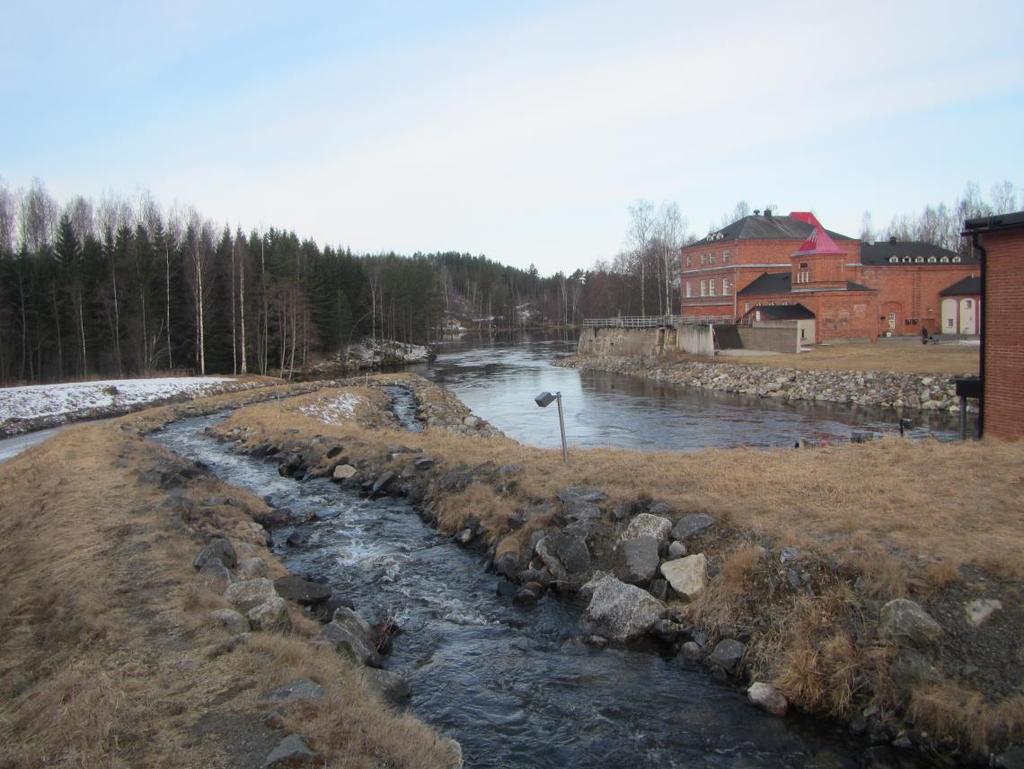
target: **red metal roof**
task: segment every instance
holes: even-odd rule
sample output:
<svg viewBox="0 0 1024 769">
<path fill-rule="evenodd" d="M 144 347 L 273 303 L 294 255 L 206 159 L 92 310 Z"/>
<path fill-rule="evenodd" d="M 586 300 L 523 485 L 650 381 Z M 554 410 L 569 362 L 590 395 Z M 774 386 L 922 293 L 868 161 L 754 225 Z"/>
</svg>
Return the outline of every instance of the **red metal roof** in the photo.
<svg viewBox="0 0 1024 769">
<path fill-rule="evenodd" d="M 839 254 L 843 253 L 824 229 L 818 224 L 810 235 L 792 256 L 802 256 L 818 254 Z"/>
<path fill-rule="evenodd" d="M 821 227 L 820 223 L 812 212 L 796 211 L 792 211 L 789 215 L 790 217 L 806 223 L 816 227 Z"/>
</svg>

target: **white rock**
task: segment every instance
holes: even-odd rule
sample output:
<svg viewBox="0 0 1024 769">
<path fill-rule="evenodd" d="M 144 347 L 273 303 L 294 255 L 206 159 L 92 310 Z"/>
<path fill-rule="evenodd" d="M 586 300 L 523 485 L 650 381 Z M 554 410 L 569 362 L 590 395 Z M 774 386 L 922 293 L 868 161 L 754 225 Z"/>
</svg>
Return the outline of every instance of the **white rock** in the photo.
<svg viewBox="0 0 1024 769">
<path fill-rule="evenodd" d="M 704 554 L 700 553 L 669 561 L 663 562 L 660 567 L 660 571 L 676 593 L 689 602 L 697 597 L 705 588 L 707 580 L 707 560 Z"/>
<path fill-rule="evenodd" d="M 975 627 L 979 627 L 983 624 L 997 611 L 1003 608 L 1001 601 L 994 599 L 978 599 L 969 602 L 964 606 L 969 620 Z"/>
<path fill-rule="evenodd" d="M 618 542 L 622 542 L 644 536 L 652 536 L 661 544 L 666 544 L 672 529 L 672 522 L 666 518 L 646 513 L 641 513 L 634 517 L 620 537 Z"/>
<path fill-rule="evenodd" d="M 346 480 L 356 475 L 357 471 L 351 464 L 342 464 L 335 467 L 332 478 L 335 480 Z"/>
<path fill-rule="evenodd" d="M 749 701 L 758 707 L 776 716 L 785 716 L 789 705 L 787 698 L 771 684 L 760 682 L 753 682 L 747 692 Z"/>
</svg>

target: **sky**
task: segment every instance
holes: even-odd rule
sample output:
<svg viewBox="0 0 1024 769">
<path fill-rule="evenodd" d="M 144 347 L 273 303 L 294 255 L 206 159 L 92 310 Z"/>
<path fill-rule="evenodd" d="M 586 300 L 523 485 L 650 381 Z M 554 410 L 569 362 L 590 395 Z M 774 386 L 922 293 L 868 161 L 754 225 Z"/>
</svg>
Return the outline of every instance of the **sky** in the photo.
<svg viewBox="0 0 1024 769">
<path fill-rule="evenodd" d="M 0 179 L 18 189 L 39 177 L 55 197 L 150 194 L 163 205 L 193 205 L 212 220 L 246 228 L 275 226 L 358 252 L 455 250 L 481 254 L 521 268 L 534 263 L 543 274 L 586 267 L 623 249 L 630 203 L 676 201 L 694 233 L 704 234 L 743 199 L 754 207 L 813 210 L 828 228 L 857 236 L 866 210 L 878 225 L 931 203 L 952 202 L 972 180 L 985 192 L 1003 179 L 1024 186 L 1024 6 L 1018 2 L 720 2 L 406 2 L 370 3 L 152 2 L 0 3 Z"/>
</svg>

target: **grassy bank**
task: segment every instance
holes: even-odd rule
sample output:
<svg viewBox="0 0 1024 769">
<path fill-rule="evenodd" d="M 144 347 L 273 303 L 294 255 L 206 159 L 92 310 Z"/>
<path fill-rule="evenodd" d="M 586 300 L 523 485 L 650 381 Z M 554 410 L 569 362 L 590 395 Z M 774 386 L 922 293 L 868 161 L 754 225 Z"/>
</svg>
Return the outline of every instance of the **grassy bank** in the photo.
<svg viewBox="0 0 1024 769">
<path fill-rule="evenodd" d="M 960 344 L 954 341 L 936 344 L 922 345 L 918 338 L 881 340 L 874 343 L 858 343 L 818 345 L 805 352 L 797 354 L 774 354 L 734 356 L 723 356 L 722 360 L 740 364 L 759 365 L 806 370 L 852 371 L 882 371 L 907 373 L 964 375 L 978 373 L 980 346 Z"/>
<path fill-rule="evenodd" d="M 716 525 L 687 546 L 709 558 L 710 582 L 698 601 L 671 605 L 674 615 L 715 637 L 741 637 L 748 647 L 744 662 L 748 677 L 771 681 L 799 708 L 855 721 L 866 712 L 900 734 L 906 729 L 924 744 L 938 737 L 946 751 L 960 750 L 977 756 L 1024 737 L 1024 659 L 1013 655 L 1023 616 L 1019 602 L 1024 571 L 1018 555 L 1024 543 L 1019 501 L 1024 484 L 1024 446 L 989 442 L 945 444 L 888 439 L 868 444 L 795 451 L 724 450 L 685 454 L 573 449 L 569 466 L 562 465 L 559 452 L 530 448 L 506 438 L 463 434 L 466 411 L 452 396 L 417 378 L 403 378 L 416 391 L 425 412 L 447 417 L 420 433 L 398 430 L 377 387 L 329 390 L 239 410 L 217 429 L 244 451 L 273 446 L 279 453 L 300 452 L 312 474 L 330 474 L 337 464 L 351 462 L 359 471 L 354 483 L 381 478 L 389 470 L 399 479 L 413 479 L 412 455 L 428 455 L 436 464 L 419 479 L 404 484 L 444 531 L 477 530 L 496 558 L 510 553 L 524 568 L 532 563 L 532 532 L 556 530 L 566 524 L 557 495 L 571 485 L 596 486 L 609 496 L 601 505 L 604 531 L 591 542 L 598 567 L 631 512 L 662 501 L 673 519 L 688 513 L 709 513 Z M 879 632 L 879 615 L 887 600 L 910 597 L 942 622 L 946 631 L 927 667 L 906 678 L 903 651 Z M 964 607 L 974 599 L 999 600 L 1003 608 L 978 627 L 968 621 Z M 324 421 L 325 408 L 351 396 L 358 400 L 349 415 Z M 404 380 L 396 375 L 371 382 Z"/>
<path fill-rule="evenodd" d="M 266 510 L 263 501 L 200 472 L 134 434 L 136 430 L 184 414 L 268 396 L 268 392 L 221 396 L 206 402 L 171 406 L 103 425 L 74 427 L 0 467 L 0 766 L 13 768 L 60 767 L 258 767 L 285 733 L 301 734 L 320 757 L 319 767 L 443 767 L 455 764 L 451 744 L 416 720 L 393 711 L 365 684 L 361 672 L 334 652 L 309 643 L 319 627 L 291 605 L 292 631 L 232 635 L 209 618 L 211 610 L 227 605 L 219 594 L 204 586 L 192 568 L 192 559 L 210 535 L 228 535 L 241 557 L 262 557 L 272 577 L 284 572 L 264 546 L 264 532 L 252 519 Z M 271 705 L 260 702 L 261 693 L 298 677 L 310 677 L 325 689 L 322 699 Z"/>
</svg>

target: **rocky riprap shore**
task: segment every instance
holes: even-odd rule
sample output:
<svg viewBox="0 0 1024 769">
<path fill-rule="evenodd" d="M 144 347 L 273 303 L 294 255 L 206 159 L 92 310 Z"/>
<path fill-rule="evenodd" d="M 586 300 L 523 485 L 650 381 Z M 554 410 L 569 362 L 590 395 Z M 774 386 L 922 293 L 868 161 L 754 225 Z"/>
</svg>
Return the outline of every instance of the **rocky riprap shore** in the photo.
<svg viewBox="0 0 1024 769">
<path fill-rule="evenodd" d="M 917 410 L 929 412 L 959 413 L 960 409 L 953 376 L 867 371 L 804 370 L 717 362 L 690 361 L 659 364 L 637 358 L 585 356 L 570 356 L 554 364 L 562 367 L 613 372 L 684 386 L 789 401 L 814 401 L 902 411 Z"/>
</svg>

